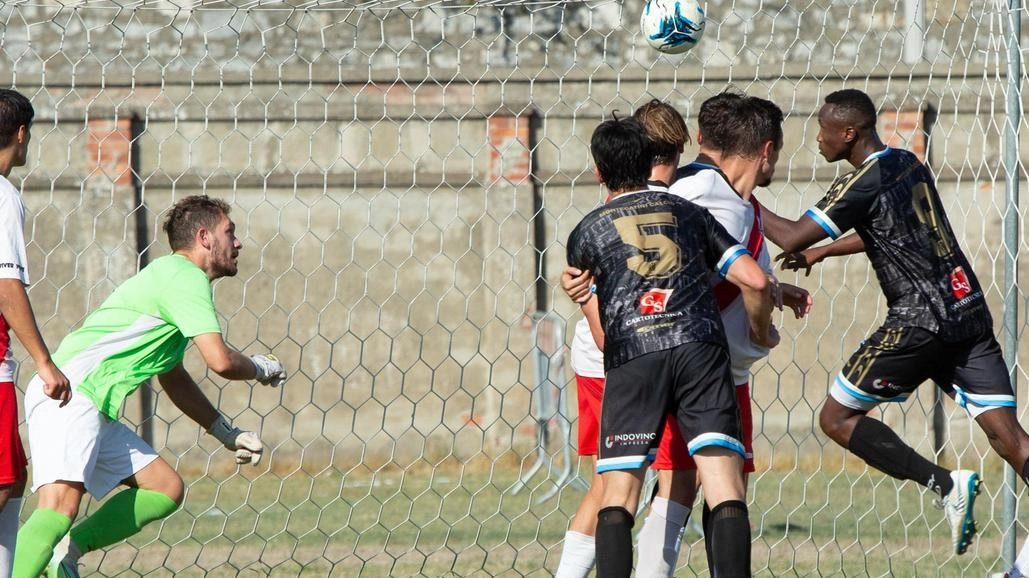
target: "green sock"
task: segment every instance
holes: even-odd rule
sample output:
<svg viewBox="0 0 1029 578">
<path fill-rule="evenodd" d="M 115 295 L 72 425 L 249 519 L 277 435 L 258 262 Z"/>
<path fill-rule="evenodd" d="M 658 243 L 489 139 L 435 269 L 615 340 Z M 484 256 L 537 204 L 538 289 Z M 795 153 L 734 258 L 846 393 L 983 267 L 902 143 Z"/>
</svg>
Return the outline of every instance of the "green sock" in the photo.
<svg viewBox="0 0 1029 578">
<path fill-rule="evenodd" d="M 49 509 L 36 509 L 18 532 L 13 568 L 12 578 L 38 578 L 47 566 L 53 554 L 53 548 L 68 532 L 71 526 L 71 519 L 64 515 Z"/>
<path fill-rule="evenodd" d="M 77 525 L 71 531 L 71 539 L 80 549 L 83 554 L 121 541 L 137 533 L 150 522 L 161 519 L 169 515 L 177 509 L 177 504 L 168 496 L 159 492 L 134 488 L 122 491 L 107 501 L 94 513 Z"/>
</svg>

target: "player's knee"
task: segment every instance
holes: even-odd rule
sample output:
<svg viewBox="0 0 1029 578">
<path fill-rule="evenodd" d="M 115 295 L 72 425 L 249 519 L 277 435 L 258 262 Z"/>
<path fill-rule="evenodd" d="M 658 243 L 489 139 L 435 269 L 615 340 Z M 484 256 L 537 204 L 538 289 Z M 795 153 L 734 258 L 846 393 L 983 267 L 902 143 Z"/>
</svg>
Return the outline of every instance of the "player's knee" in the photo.
<svg viewBox="0 0 1029 578">
<path fill-rule="evenodd" d="M 152 483 L 145 487 L 145 489 L 162 494 L 175 503 L 176 509 L 182 504 L 184 497 L 184 484 L 182 479 L 178 474 L 173 472 L 173 474 L 162 477 L 158 483 Z"/>
<path fill-rule="evenodd" d="M 184 484 L 182 478 L 176 475 L 173 480 L 169 480 L 168 486 L 164 492 L 175 504 L 177 509 L 182 505 L 184 498 Z"/>
<path fill-rule="evenodd" d="M 819 424 L 822 431 L 831 439 L 841 446 L 848 447 L 850 434 L 853 429 L 853 424 L 847 420 L 849 416 L 841 414 L 824 405 L 819 415 Z"/>
<path fill-rule="evenodd" d="M 1029 436 L 1018 422 L 1013 411 L 1008 408 L 1001 408 L 986 420 L 980 421 L 992 448 L 1004 459 L 1015 467 L 1016 471 L 1029 459 Z"/>
<path fill-rule="evenodd" d="M 1029 440 L 1023 439 L 1025 434 L 1019 435 L 1013 431 L 1005 429 L 987 432 L 987 437 L 992 447 L 996 453 L 1006 461 L 1014 465 L 1024 463 L 1026 458 L 1029 457 Z"/>
</svg>

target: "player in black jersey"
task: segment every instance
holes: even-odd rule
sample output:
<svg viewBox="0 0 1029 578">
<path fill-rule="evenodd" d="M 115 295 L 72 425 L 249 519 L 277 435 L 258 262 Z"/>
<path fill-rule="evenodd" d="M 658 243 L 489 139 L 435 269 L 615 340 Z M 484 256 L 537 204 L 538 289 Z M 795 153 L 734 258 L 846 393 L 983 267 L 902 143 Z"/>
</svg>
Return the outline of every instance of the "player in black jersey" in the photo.
<svg viewBox="0 0 1029 578">
<path fill-rule="evenodd" d="M 987 435 L 994 449 L 1029 483 L 1029 437 L 1015 418 L 1015 400 L 1002 354 L 992 332 L 992 321 L 980 284 L 953 234 L 929 169 L 910 152 L 885 146 L 876 133 L 876 110 L 869 96 L 852 88 L 828 94 L 819 114 L 818 148 L 829 162 L 846 160 L 856 168 L 836 180 L 824 198 L 795 222 L 764 211 L 766 235 L 784 249 L 784 268 L 806 268 L 826 256 L 866 252 L 890 308 L 883 325 L 858 348 L 835 381 L 820 415 L 820 426 L 829 437 L 871 465 L 896 478 L 915 481 L 940 494 L 951 527 L 955 553 L 965 552 L 976 531 L 972 510 L 980 481 L 976 471 L 949 471 L 922 457 L 883 423 L 866 414 L 879 403 L 905 400 L 922 382 L 931 379 L 970 413 Z M 851 228 L 857 232 L 820 249 L 803 251 L 828 236 L 835 240 Z"/>
<path fill-rule="evenodd" d="M 657 444 L 667 411 L 675 411 L 681 431 L 694 458 L 712 510 L 712 537 L 715 567 L 721 577 L 750 576 L 750 528 L 743 486 L 739 410 L 729 369 L 727 348 L 717 307 L 705 274 L 714 268 L 742 290 L 756 341 L 772 346 L 777 343 L 770 329 L 771 299 L 766 274 L 748 254 L 704 209 L 666 193 L 646 190 L 652 155 L 646 132 L 633 118 L 602 122 L 590 141 L 598 176 L 612 194 L 612 201 L 588 214 L 568 237 L 568 265 L 594 273 L 605 340 L 604 354 L 607 376 L 602 411 L 598 470 L 604 476 L 604 490 L 596 535 L 598 578 L 628 577 L 632 570 L 631 530 L 645 464 Z"/>
</svg>

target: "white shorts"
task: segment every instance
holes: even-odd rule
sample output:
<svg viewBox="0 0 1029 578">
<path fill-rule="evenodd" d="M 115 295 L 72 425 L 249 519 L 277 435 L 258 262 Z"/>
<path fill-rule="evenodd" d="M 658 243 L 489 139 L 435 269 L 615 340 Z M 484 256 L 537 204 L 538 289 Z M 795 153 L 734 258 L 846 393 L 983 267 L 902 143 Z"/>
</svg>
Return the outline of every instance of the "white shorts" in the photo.
<svg viewBox="0 0 1029 578">
<path fill-rule="evenodd" d="M 41 381 L 37 376 L 27 385 L 24 402 L 31 456 L 32 491 L 36 491 L 41 485 L 58 481 L 82 482 L 89 493 L 98 500 L 159 457 L 156 451 L 125 425 L 102 414 L 87 396 L 74 392 L 70 403 L 61 409 L 59 401 L 51 399 L 44 394 Z"/>
</svg>

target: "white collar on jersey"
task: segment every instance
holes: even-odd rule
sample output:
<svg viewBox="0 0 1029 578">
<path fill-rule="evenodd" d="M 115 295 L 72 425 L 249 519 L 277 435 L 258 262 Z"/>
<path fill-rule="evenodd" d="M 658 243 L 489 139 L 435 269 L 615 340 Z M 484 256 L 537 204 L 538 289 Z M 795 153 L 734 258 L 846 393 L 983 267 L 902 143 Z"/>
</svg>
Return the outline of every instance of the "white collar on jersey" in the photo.
<svg viewBox="0 0 1029 578">
<path fill-rule="evenodd" d="M 892 151 L 891 147 L 886 146 L 883 150 L 873 153 L 866 158 L 862 163 L 862 165 L 867 163 L 875 158 L 880 158 L 887 155 Z"/>
</svg>

